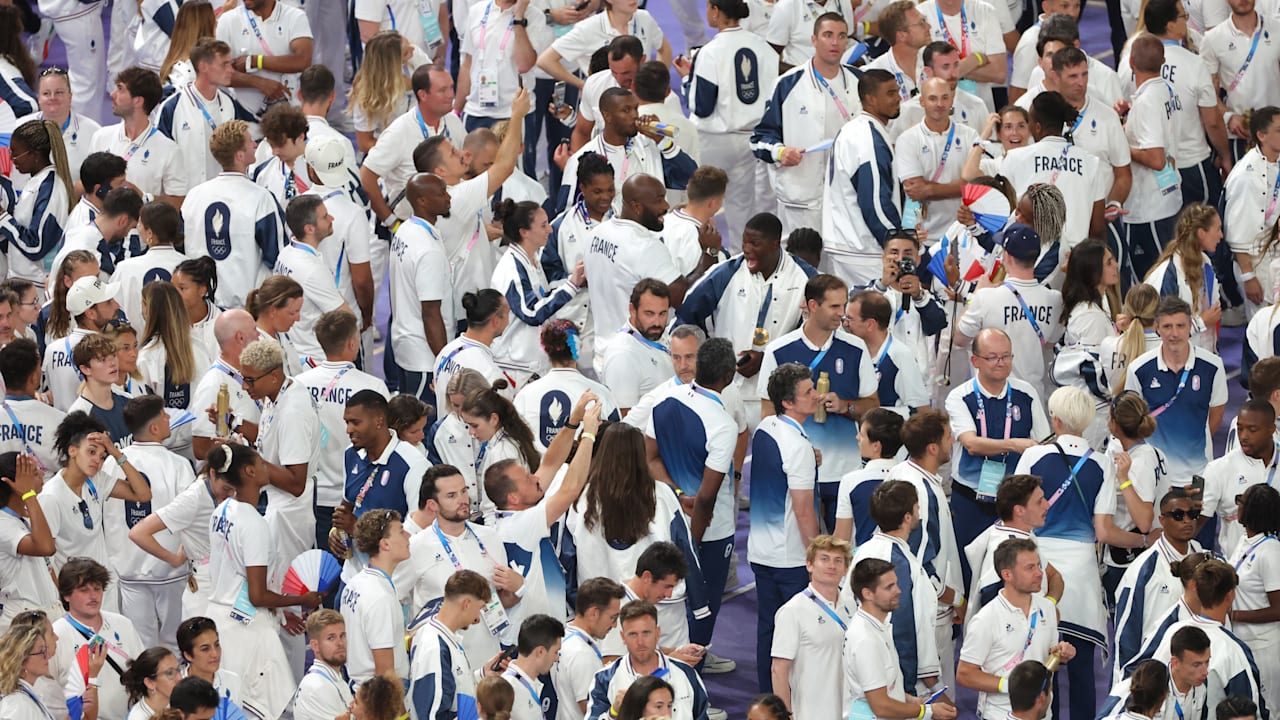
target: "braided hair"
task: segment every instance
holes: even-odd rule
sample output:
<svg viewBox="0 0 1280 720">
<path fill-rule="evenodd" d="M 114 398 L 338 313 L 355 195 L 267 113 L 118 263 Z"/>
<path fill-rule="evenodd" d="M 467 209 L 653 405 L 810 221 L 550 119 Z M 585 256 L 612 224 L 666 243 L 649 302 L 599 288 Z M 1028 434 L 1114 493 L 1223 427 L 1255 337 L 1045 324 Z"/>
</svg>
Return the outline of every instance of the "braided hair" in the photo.
<svg viewBox="0 0 1280 720">
<path fill-rule="evenodd" d="M 12 139 L 18 140 L 24 144 L 33 152 L 43 157 L 46 163 L 53 163 L 58 178 L 62 181 L 69 202 L 76 196 L 67 154 L 61 131 L 57 124 L 47 119 L 29 121 L 16 128 L 12 134 Z"/>
<path fill-rule="evenodd" d="M 1066 215 L 1065 199 L 1060 189 L 1055 186 L 1043 183 L 1037 183 L 1030 186 L 1025 193 L 1032 207 L 1031 225 L 1041 237 L 1043 244 L 1049 246 L 1060 241 L 1062 229 Z"/>
</svg>

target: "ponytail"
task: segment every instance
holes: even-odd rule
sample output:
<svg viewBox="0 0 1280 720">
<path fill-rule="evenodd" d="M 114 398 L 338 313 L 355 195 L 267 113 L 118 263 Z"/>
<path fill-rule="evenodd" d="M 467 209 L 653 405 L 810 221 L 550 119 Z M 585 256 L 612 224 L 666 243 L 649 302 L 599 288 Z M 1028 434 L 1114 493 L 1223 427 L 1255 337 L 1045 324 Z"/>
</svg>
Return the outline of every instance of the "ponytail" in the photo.
<svg viewBox="0 0 1280 720">
<path fill-rule="evenodd" d="M 534 443 L 533 432 L 516 410 L 512 402 L 497 391 L 506 387 L 506 380 L 498 379 L 493 388 L 485 389 L 467 396 L 461 407 L 462 411 L 470 415 L 487 418 L 491 415 L 497 415 L 499 427 L 517 444 L 522 460 L 531 472 L 536 472 L 541 462 L 541 457 Z"/>
</svg>

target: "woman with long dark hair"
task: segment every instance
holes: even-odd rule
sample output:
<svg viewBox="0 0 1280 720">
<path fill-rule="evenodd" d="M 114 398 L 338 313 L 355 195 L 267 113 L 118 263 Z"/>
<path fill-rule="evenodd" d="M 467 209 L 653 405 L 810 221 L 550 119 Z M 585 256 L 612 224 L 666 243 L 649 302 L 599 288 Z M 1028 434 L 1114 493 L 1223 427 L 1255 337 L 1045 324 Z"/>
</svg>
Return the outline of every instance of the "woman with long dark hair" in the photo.
<svg viewBox="0 0 1280 720">
<path fill-rule="evenodd" d="M 183 261 L 177 265 L 172 274 L 172 284 L 179 293 L 188 316 L 192 341 L 202 352 L 203 357 L 213 360 L 219 357 L 220 350 L 213 331 L 216 318 L 223 311 L 214 302 L 219 280 L 216 263 L 211 257 L 202 256 Z"/>
<path fill-rule="evenodd" d="M 16 126 L 16 120 L 32 113 L 37 109 L 36 93 L 32 89 L 36 84 L 37 68 L 23 39 L 23 20 L 21 11 L 14 5 L 0 5 L 0 84 L 4 89 L 3 94 L 11 111 L 7 122 L 0 122 L 0 135 L 12 133 Z M 8 174 L 9 159 L 6 155 L 7 149 L 0 149 L 0 174 Z"/>
<path fill-rule="evenodd" d="M 461 405 L 459 414 L 467 426 L 471 435 L 480 445 L 474 465 L 478 485 L 482 485 L 488 468 L 503 460 L 516 460 L 532 472 L 536 472 L 541 464 L 541 455 L 534 443 L 533 432 L 520 416 L 513 404 L 494 387 L 482 390 L 467 397 Z M 495 513 L 495 506 L 481 487 L 480 505 L 474 510 L 490 524 Z"/>
<path fill-rule="evenodd" d="M 1077 386 L 1092 395 L 1095 403 L 1095 419 L 1084 435 L 1092 447 L 1101 448 L 1106 438 L 1107 403 L 1111 396 L 1101 378 L 1102 374 L 1098 358 L 1098 349 L 1107 338 L 1117 335 L 1115 320 L 1118 305 L 1119 267 L 1114 256 L 1102 241 L 1088 240 L 1073 249 L 1069 258 L 1063 290 L 1063 320 L 1065 331 L 1061 346 L 1053 362 L 1053 377 L 1056 384 Z"/>
<path fill-rule="evenodd" d="M 31 120 L 16 128 L 11 135 L 9 147 L 14 170 L 30 177 L 11 213 L 20 233 L 10 243 L 7 251 L 9 275 L 29 280 L 43 287 L 48 279 L 43 260 L 56 251 L 62 241 L 72 201 L 76 197 L 73 174 L 58 125 L 49 120 Z"/>
<path fill-rule="evenodd" d="M 138 360 L 143 383 L 164 399 L 167 407 L 185 410 L 189 405 L 193 383 L 198 382 L 213 361 L 204 345 L 195 342 L 182 296 L 171 282 L 153 281 L 144 287 L 142 293 L 145 327 Z"/>
<path fill-rule="evenodd" d="M 656 717 L 671 717 L 673 713 L 674 691 L 671 685 L 661 678 L 650 676 L 643 676 L 636 679 L 627 690 L 617 708 L 616 717 L 620 720 L 643 720 Z"/>
<path fill-rule="evenodd" d="M 551 285 L 539 262 L 540 253 L 547 243 L 551 230 L 546 211 L 534 202 L 505 200 L 498 207 L 494 217 L 503 225 L 503 243 L 508 249 L 499 260 L 493 273 L 490 285 L 505 295 L 509 309 L 509 321 L 506 330 L 494 340 L 492 350 L 498 363 L 525 369 L 516 378 L 518 387 L 522 387 L 531 374 L 545 375 L 550 368 L 545 355 L 541 352 L 538 341 L 540 328 L 563 307 L 586 285 L 585 274 L 580 265 L 573 268 L 568 279 Z"/>
</svg>

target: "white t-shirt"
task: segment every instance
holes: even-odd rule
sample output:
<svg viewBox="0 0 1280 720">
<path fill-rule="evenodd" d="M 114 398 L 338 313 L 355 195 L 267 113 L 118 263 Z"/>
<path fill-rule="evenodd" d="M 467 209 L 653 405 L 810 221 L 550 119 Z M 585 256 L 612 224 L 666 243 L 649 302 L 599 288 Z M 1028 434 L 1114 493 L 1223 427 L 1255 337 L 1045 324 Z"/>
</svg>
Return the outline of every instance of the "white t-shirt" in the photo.
<svg viewBox="0 0 1280 720">
<path fill-rule="evenodd" d="M 582 75 L 588 75 L 591 55 L 597 50 L 609 44 L 619 33 L 609 22 L 608 13 L 601 12 L 575 24 L 572 30 L 555 40 L 551 47 L 556 50 L 567 67 L 571 67 L 576 63 Z M 640 39 L 646 59 L 660 50 L 664 40 L 664 35 L 656 20 L 646 10 L 638 9 L 629 24 L 629 35 Z"/>
<path fill-rule="evenodd" d="M 74 365 L 73 354 L 74 347 L 85 337 L 93 333 L 88 330 L 74 327 L 67 336 L 55 339 L 47 339 L 47 345 L 42 362 L 42 371 L 55 408 L 65 413 L 78 396 L 78 389 L 82 378 L 78 368 Z"/>
<path fill-rule="evenodd" d="M 51 618 L 54 632 L 57 637 L 56 662 L 64 671 L 61 680 L 66 698 L 80 698 L 86 690 L 85 674 L 79 670 L 78 652 L 89 640 L 73 625 L 69 616 Z M 123 615 L 101 610 L 102 627 L 96 633 L 88 628 L 91 638 L 95 634 L 100 635 L 107 643 L 108 656 L 122 668 L 127 668 L 130 661 L 142 653 L 145 649 L 131 621 Z M 127 717 L 127 694 L 121 683 L 120 676 L 109 664 L 99 674 L 99 717 L 108 720 Z"/>
<path fill-rule="evenodd" d="M 256 507 L 232 497 L 217 506 L 209 518 L 211 594 L 210 602 L 232 607 L 247 581 L 246 567 L 271 567 L 273 542 L 266 519 L 258 514 Z M 243 591 L 247 599 L 247 586 Z"/>
<path fill-rule="evenodd" d="M 595 673 L 603 667 L 603 656 L 598 642 L 584 630 L 570 624 L 566 626 L 558 662 L 552 667 L 551 676 L 559 701 L 555 720 L 583 720 L 585 713 L 579 707 L 579 702 L 587 702 L 594 685 Z"/>
<path fill-rule="evenodd" d="M 1265 483 L 1271 485 L 1276 479 L 1277 469 L 1280 464 L 1280 452 L 1273 452 L 1270 464 L 1248 456 L 1237 446 L 1224 455 L 1209 462 L 1202 473 L 1205 479 L 1203 511 L 1206 516 L 1218 516 L 1217 548 L 1224 556 L 1234 552 L 1244 537 L 1244 531 L 1238 520 L 1239 508 L 1235 500 L 1236 496 L 1241 495 L 1251 486 Z"/>
<path fill-rule="evenodd" d="M 615 218 L 597 225 L 584 258 L 585 271 L 590 288 L 590 306 L 597 338 L 602 339 L 611 336 L 628 321 L 628 308 L 632 289 L 641 279 L 653 278 L 669 284 L 676 281 L 680 276 L 666 247 L 653 232 L 633 221 Z"/>
<path fill-rule="evenodd" d="M 270 56 L 286 56 L 291 54 L 290 45 L 294 40 L 314 37 L 305 11 L 285 3 L 277 2 L 271 15 L 265 19 L 253 14 L 243 6 L 222 14 L 217 22 L 216 37 L 231 46 L 232 57 L 262 54 Z M 255 88 L 241 87 L 236 89 L 237 98 L 250 112 L 260 116 L 267 107 L 262 93 Z M 298 91 L 300 73 L 285 74 L 261 69 L 255 74 L 283 83 L 289 91 L 288 96 L 292 101 Z"/>
<path fill-rule="evenodd" d="M 175 268 L 188 257 L 171 246 L 163 245 L 151 247 L 144 255 L 128 258 L 117 264 L 111 279 L 122 286 L 116 298 L 127 318 L 140 327 L 145 320 L 142 314 L 141 295 L 143 286 L 152 281 L 159 280 L 170 281 Z"/>
<path fill-rule="evenodd" d="M 241 374 L 221 360 L 217 360 L 202 376 L 195 388 L 189 407 L 195 408 L 192 434 L 196 437 L 212 438 L 217 436 L 216 425 L 209 419 L 205 409 L 216 406 L 217 396 L 221 386 L 226 384 L 229 394 L 229 408 L 236 421 L 257 423 L 261 413 L 261 405 L 250 397 L 243 387 Z"/>
<path fill-rule="evenodd" d="M 603 350 L 601 380 L 612 390 L 615 399 L 622 408 L 634 407 L 644 395 L 652 391 L 673 375 L 674 367 L 664 345 L 660 347 L 645 339 L 628 322 L 623 331 L 612 332 L 600 339 L 610 338 Z"/>
<path fill-rule="evenodd" d="M 153 125 L 148 125 L 137 138 L 129 139 L 125 133 L 124 122 L 97 130 L 92 139 L 93 151 L 109 152 L 125 159 L 127 164 L 126 179 L 137 187 L 142 193 L 152 195 L 184 196 L 188 190 L 189 175 L 183 164 L 184 160 L 176 144 L 162 133 Z"/>
<path fill-rule="evenodd" d="M 106 532 L 108 547 L 116 570 L 122 579 L 144 581 L 168 580 L 185 576 L 189 570 L 185 565 L 175 568 L 146 552 L 128 539 L 128 532 L 150 514 L 166 507 L 194 481 L 195 477 L 190 464 L 186 459 L 168 450 L 161 443 L 135 442 L 121 451 L 132 465 L 147 479 L 153 496 L 149 502 L 142 503 L 112 499 L 106 503 Z M 167 530 L 156 534 L 156 540 L 170 552 L 177 552 L 180 538 Z"/>
<path fill-rule="evenodd" d="M 392 648 L 396 674 L 403 678 L 409 676 L 409 660 L 405 648 L 405 612 L 401 605 L 394 586 L 386 574 L 375 568 L 367 567 L 343 588 L 341 600 L 341 611 L 345 620 L 348 642 L 347 671 L 353 681 L 362 682 L 373 676 L 375 667 L 372 651 Z"/>
<path fill-rule="evenodd" d="M 1046 183 L 1056 185 L 1062 190 L 1066 200 L 1066 217 L 1061 236 L 1062 247 L 1069 250 L 1087 238 L 1094 203 L 1106 197 L 1106 184 L 1098 182 L 1100 161 L 1094 155 L 1072 145 L 1059 135 L 1046 137 L 1030 146 L 1009 150 L 1001 164 L 1001 172 L 1012 182 L 1016 194 L 1020 197 L 1032 183 Z"/>
<path fill-rule="evenodd" d="M 391 301 L 393 318 L 390 332 L 397 363 L 403 368 L 420 373 L 431 372 L 435 359 L 423 331 L 421 302 L 439 301 L 446 339 L 455 330 L 454 291 L 451 272 L 445 248 L 436 229 L 424 220 L 416 217 L 402 224 L 392 241 L 389 272 Z"/>
<path fill-rule="evenodd" d="M 18 546 L 31 532 L 26 521 L 7 510 L 0 512 L 0 628 L 7 629 L 13 617 L 26 609 L 45 609 L 56 608 L 59 603 L 58 591 L 49 573 L 49 569 L 45 558 L 19 554 Z"/>
<path fill-rule="evenodd" d="M 116 484 L 124 479 L 124 473 L 112 458 L 107 458 L 96 476 L 85 481 L 77 495 L 67 486 L 61 469 L 46 482 L 39 495 L 41 504 L 57 547 L 53 560 L 55 571 L 59 571 L 68 559 L 75 557 L 89 557 L 111 570 L 116 564 L 109 558 L 104 523 L 106 503 Z"/>
<path fill-rule="evenodd" d="M 65 413 L 37 399 L 27 396 L 8 396 L 2 401 L 12 413 L 12 418 L 7 410 L 0 417 L 0 452 L 33 452 L 42 468 L 42 474 L 47 478 L 59 468 L 58 456 L 54 446 L 56 429 L 65 417 Z M 17 418 L 17 425 L 12 421 Z"/>
<path fill-rule="evenodd" d="M 776 568 L 799 568 L 805 565 L 805 549 L 793 504 L 792 492 L 814 491 L 817 480 L 817 462 L 813 446 L 800 423 L 784 416 L 772 415 L 761 420 L 752 441 L 752 455 L 753 459 L 751 493 L 760 505 L 750 524 L 748 538 L 748 558 L 751 563 Z M 765 508 L 774 508 L 766 514 Z"/>
<path fill-rule="evenodd" d="M 459 34 L 461 38 L 461 53 L 470 56 L 470 92 L 466 99 L 464 110 L 465 115 L 496 118 L 509 118 L 511 114 L 511 102 L 519 88 L 521 78 L 515 60 L 514 6 L 505 10 L 499 8 L 493 0 L 477 4 L 474 12 L 467 12 L 467 26 Z M 536 37 L 546 23 L 546 16 L 541 12 L 526 12 L 526 30 L 530 39 Z"/>
<path fill-rule="evenodd" d="M 385 397 L 390 397 L 387 387 L 381 379 L 356 369 L 353 363 L 330 362 L 326 360 L 312 369 L 303 372 L 295 377 L 296 383 L 308 389 L 318 409 L 319 424 L 318 451 L 315 460 L 316 482 L 316 503 L 322 507 L 336 507 L 342 501 L 345 472 L 344 455 L 350 444 L 343 417 L 347 402 L 353 394 L 363 390 L 373 390 Z"/>
<path fill-rule="evenodd" d="M 202 479 L 191 483 L 168 504 L 155 510 L 155 514 L 161 519 L 168 531 L 184 549 L 189 559 L 197 565 L 208 565 L 210 558 L 210 536 L 208 530 L 208 523 L 215 506 L 214 500 L 206 480 Z M 164 533 L 158 533 L 156 537 L 161 537 Z"/>
<path fill-rule="evenodd" d="M 318 360 L 325 355 L 315 335 L 315 324 L 324 313 L 344 307 L 345 299 L 334 281 L 334 273 L 318 249 L 294 240 L 281 250 L 275 265 L 274 274 L 290 276 L 303 287 L 303 302 L 298 319 L 290 330 L 290 337 L 301 357 Z"/>
<path fill-rule="evenodd" d="M 1183 205 L 1177 168 L 1181 165 L 1176 156 L 1176 145 L 1179 134 L 1180 119 L 1178 109 L 1180 102 L 1172 86 L 1161 78 L 1157 77 L 1143 83 L 1134 96 L 1125 129 L 1126 138 L 1133 149 L 1166 148 L 1166 166 L 1161 170 L 1154 170 L 1140 163 L 1132 163 L 1132 186 L 1129 197 L 1125 204 L 1128 214 L 1123 217 L 1125 222 L 1133 224 L 1159 221 L 1176 215 Z"/>
<path fill-rule="evenodd" d="M 1054 605 L 1042 596 L 1032 595 L 1030 616 L 1010 603 L 1001 591 L 994 600 L 984 606 L 966 627 L 965 639 L 960 652 L 960 660 L 976 665 L 985 673 L 1006 677 L 1012 668 L 1007 664 L 1030 660 L 1045 661 L 1052 646 L 1058 643 L 1058 618 Z M 1003 718 L 1010 710 L 1008 693 L 980 693 L 979 707 L 984 718 Z"/>
<path fill-rule="evenodd" d="M 997 10 L 997 5 L 1004 5 L 1000 0 L 996 0 L 994 5 L 981 0 L 964 0 L 960 14 L 952 15 L 943 15 L 935 0 L 926 0 L 917 8 L 929 24 L 933 41 L 946 41 L 961 51 L 961 58 L 976 52 L 986 56 L 995 56 L 995 62 L 1005 63 L 1006 50 L 1003 40 L 1004 30 L 1000 9 L 1007 9 L 1007 5 Z M 989 110 L 993 111 L 992 83 L 977 83 L 977 88 L 967 88 L 983 99 Z"/>
</svg>

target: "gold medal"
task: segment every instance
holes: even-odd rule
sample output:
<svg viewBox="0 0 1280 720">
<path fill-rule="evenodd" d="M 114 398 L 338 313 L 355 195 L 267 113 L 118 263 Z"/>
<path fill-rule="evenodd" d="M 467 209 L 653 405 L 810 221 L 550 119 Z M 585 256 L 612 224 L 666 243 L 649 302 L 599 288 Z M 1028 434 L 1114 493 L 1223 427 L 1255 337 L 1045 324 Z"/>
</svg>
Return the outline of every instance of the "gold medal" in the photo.
<svg viewBox="0 0 1280 720">
<path fill-rule="evenodd" d="M 753 345 L 760 347 L 767 345 L 770 339 L 769 332 L 763 328 L 755 328 L 753 336 Z"/>
</svg>

